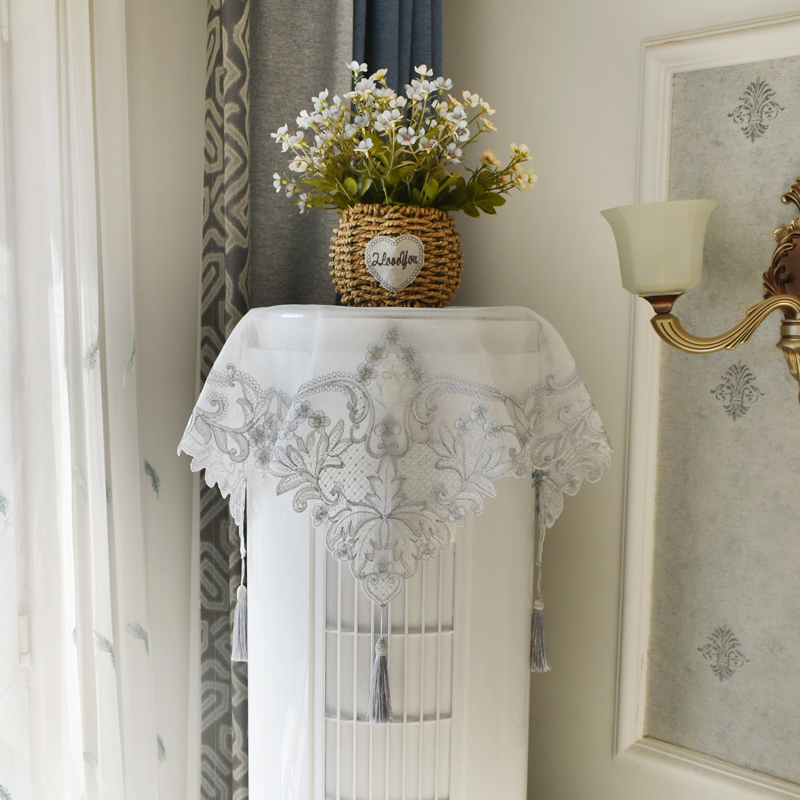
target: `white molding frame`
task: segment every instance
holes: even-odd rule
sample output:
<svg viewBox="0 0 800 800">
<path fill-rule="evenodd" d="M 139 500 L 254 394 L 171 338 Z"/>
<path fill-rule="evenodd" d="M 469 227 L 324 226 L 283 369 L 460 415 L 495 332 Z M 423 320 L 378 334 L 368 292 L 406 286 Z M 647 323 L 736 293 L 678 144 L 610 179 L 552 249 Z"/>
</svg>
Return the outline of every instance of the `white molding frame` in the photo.
<svg viewBox="0 0 800 800">
<path fill-rule="evenodd" d="M 644 719 L 651 601 L 661 346 L 648 321 L 653 311 L 646 302 L 635 298 L 632 322 L 632 345 L 622 582 L 615 747 L 615 757 L 694 785 L 699 790 L 713 791 L 742 800 L 800 798 L 800 787 L 692 751 L 647 738 L 644 734 Z M 673 77 L 678 73 L 800 55 L 800 13 L 643 42 L 638 202 L 667 200 Z"/>
</svg>

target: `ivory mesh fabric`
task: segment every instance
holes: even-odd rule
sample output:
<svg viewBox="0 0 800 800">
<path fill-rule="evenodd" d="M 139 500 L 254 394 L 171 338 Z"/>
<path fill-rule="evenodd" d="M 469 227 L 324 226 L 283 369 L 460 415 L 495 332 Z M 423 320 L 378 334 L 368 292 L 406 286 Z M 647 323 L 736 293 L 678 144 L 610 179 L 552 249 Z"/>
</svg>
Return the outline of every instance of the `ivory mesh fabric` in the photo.
<svg viewBox="0 0 800 800">
<path fill-rule="evenodd" d="M 506 476 L 529 477 L 534 470 L 542 476 L 542 519 L 549 528 L 561 512 L 563 493 L 574 494 L 584 479 L 595 482 L 610 459 L 610 445 L 600 419 L 563 341 L 546 320 L 523 308 L 374 309 L 319 306 L 280 306 L 249 311 L 228 339 L 202 392 L 178 449 L 193 456 L 192 470 L 205 469 L 207 484 L 219 486 L 238 525 L 242 525 L 246 493 L 267 484 L 279 494 L 292 493 L 295 512 L 311 511 L 314 523 L 326 529 L 326 545 L 336 559 L 347 561 L 370 599 L 383 605 L 396 595 L 421 561 L 434 556 L 450 542 L 450 523 L 463 524 L 468 512 L 482 513 L 485 496 L 497 497 L 496 480 Z M 258 522 L 251 519 L 251 528 L 257 536 Z"/>
</svg>

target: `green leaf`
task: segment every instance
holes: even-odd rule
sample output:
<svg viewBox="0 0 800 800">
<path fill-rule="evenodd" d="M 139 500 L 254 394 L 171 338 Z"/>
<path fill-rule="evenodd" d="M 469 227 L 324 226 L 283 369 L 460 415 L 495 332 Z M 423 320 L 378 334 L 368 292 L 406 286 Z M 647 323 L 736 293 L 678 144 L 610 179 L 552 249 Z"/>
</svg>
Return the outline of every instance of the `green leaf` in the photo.
<svg viewBox="0 0 800 800">
<path fill-rule="evenodd" d="M 351 177 L 346 177 L 343 183 L 345 191 L 352 197 L 355 197 L 359 192 L 359 188 L 357 182 Z"/>
<path fill-rule="evenodd" d="M 506 203 L 506 198 L 499 194 L 493 193 L 487 193 L 484 198 L 481 199 L 485 202 L 489 202 L 493 206 L 499 207 Z"/>
<path fill-rule="evenodd" d="M 434 178 L 431 178 L 427 189 L 425 193 L 425 200 L 429 203 L 433 201 L 438 194 L 440 189 L 438 181 Z"/>
<path fill-rule="evenodd" d="M 472 182 L 470 185 L 470 190 L 473 200 L 480 200 L 485 193 L 485 189 L 480 183 L 476 182 Z"/>
<path fill-rule="evenodd" d="M 411 203 L 418 206 L 422 204 L 422 195 L 419 189 L 415 188 L 412 188 L 411 193 Z"/>
<path fill-rule="evenodd" d="M 475 217 L 476 218 L 480 216 L 480 213 L 477 207 L 473 203 L 468 203 L 463 206 L 464 213 L 471 217 Z"/>
<path fill-rule="evenodd" d="M 408 164 L 399 168 L 398 172 L 400 179 L 407 182 L 411 181 L 417 171 L 417 166 L 412 164 Z"/>
</svg>

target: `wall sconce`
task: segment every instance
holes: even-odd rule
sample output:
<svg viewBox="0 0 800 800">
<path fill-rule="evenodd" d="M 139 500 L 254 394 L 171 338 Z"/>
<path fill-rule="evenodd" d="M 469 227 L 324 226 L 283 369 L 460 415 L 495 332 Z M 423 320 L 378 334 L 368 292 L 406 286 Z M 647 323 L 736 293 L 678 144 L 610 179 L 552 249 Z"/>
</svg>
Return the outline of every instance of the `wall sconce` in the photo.
<svg viewBox="0 0 800 800">
<path fill-rule="evenodd" d="M 765 299 L 748 309 L 744 319 L 729 331 L 714 337 L 697 337 L 685 331 L 677 317 L 670 313 L 675 300 L 685 291 L 697 285 L 701 278 L 705 232 L 709 217 L 717 203 L 711 200 L 686 200 L 641 204 L 608 209 L 601 212 L 612 228 L 618 247 L 623 287 L 649 301 L 656 312 L 651 322 L 658 335 L 667 343 L 685 352 L 706 353 L 733 348 L 746 341 L 769 314 L 780 307 L 784 313 L 777 346 L 784 353 L 791 375 L 800 383 L 800 247 L 800 219 L 795 218 L 787 226 L 777 228 L 774 233 L 777 244 L 770 267 L 763 275 Z M 785 204 L 793 203 L 800 210 L 800 177 L 781 199 Z"/>
</svg>

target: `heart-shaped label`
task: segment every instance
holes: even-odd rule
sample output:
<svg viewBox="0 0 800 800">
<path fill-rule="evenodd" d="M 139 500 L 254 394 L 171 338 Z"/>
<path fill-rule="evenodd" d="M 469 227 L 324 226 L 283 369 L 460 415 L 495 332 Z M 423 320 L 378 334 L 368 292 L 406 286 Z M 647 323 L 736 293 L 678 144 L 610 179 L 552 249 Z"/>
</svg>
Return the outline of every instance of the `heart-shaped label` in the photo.
<svg viewBox="0 0 800 800">
<path fill-rule="evenodd" d="M 424 245 L 418 237 L 407 233 L 396 237 L 382 236 L 375 237 L 368 242 L 365 251 L 365 265 L 381 286 L 391 292 L 398 292 L 410 284 L 418 275 L 424 265 Z"/>
</svg>

